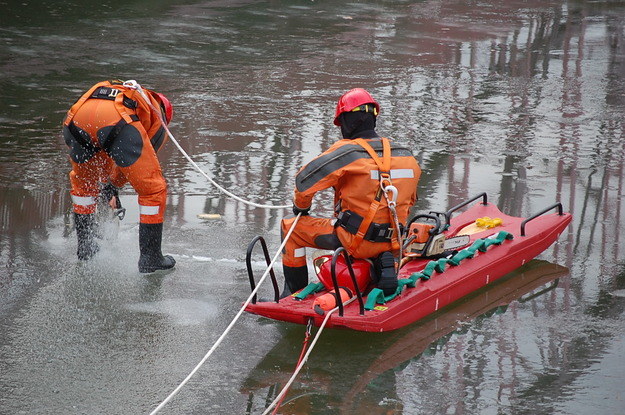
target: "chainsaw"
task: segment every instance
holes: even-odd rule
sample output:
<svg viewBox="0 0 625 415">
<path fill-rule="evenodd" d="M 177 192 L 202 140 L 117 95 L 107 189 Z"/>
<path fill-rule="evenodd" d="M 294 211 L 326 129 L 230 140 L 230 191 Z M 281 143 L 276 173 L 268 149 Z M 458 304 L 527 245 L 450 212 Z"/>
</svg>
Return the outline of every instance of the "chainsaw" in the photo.
<svg viewBox="0 0 625 415">
<path fill-rule="evenodd" d="M 444 229 L 438 216 L 430 214 L 421 214 L 412 218 L 407 225 L 407 232 L 404 244 L 404 256 L 409 257 L 435 257 L 443 255 L 448 252 L 456 250 L 470 244 L 470 235 L 464 235 L 447 238 L 443 232 Z M 416 221 L 419 219 L 424 219 L 427 221 Z M 433 220 L 434 224 L 427 222 L 432 222 Z"/>
</svg>

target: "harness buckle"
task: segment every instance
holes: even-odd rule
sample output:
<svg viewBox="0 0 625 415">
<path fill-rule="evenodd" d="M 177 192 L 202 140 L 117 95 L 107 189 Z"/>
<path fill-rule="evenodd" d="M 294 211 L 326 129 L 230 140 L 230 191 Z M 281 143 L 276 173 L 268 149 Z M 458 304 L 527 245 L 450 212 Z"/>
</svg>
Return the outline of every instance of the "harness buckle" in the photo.
<svg viewBox="0 0 625 415">
<path fill-rule="evenodd" d="M 379 172 L 379 177 L 380 185 L 381 189 L 385 192 L 387 187 L 392 185 L 390 173 L 388 172 Z"/>
</svg>

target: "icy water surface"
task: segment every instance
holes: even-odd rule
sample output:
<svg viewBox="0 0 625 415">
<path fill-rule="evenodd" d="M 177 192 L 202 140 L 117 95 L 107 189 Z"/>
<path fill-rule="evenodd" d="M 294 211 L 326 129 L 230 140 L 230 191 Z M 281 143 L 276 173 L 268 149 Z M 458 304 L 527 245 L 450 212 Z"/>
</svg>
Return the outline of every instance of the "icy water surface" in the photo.
<svg viewBox="0 0 625 415">
<path fill-rule="evenodd" d="M 285 414 L 625 414 L 625 316 L 624 216 L 625 6 L 612 1 L 429 1 L 184 1 L 0 2 L 0 318 L 0 414 L 108 414 L 149 413 L 186 377 L 228 325 L 249 292 L 244 260 L 246 245 L 256 234 L 265 234 L 273 251 L 279 244 L 278 220 L 289 211 L 252 208 L 220 195 L 169 143 L 160 156 L 169 187 L 163 249 L 178 260 L 174 272 L 149 276 L 138 274 L 138 214 L 135 194 L 127 187 L 121 197 L 129 212 L 119 228 L 109 224 L 101 253 L 90 263 L 77 262 L 75 235 L 67 231 L 63 218 L 70 207 L 66 151 L 60 136 L 61 118 L 80 93 L 97 81 L 114 78 L 132 79 L 166 94 L 176 106 L 172 132 L 210 177 L 242 197 L 263 203 L 288 204 L 297 169 L 340 137 L 332 123 L 335 102 L 346 89 L 366 87 L 381 103 L 378 131 L 413 149 L 423 168 L 416 211 L 443 210 L 482 191 L 507 214 L 526 216 L 560 200 L 575 219 L 556 245 L 502 281 L 413 326 L 386 335 L 326 330 L 279 411 Z M 302 345 L 305 328 L 244 314 L 222 345 L 161 413 L 259 414 L 271 402 L 292 373 Z M 316 197 L 314 214 L 330 214 L 331 194 Z M 200 220 L 202 213 L 221 215 L 218 219 Z"/>
</svg>

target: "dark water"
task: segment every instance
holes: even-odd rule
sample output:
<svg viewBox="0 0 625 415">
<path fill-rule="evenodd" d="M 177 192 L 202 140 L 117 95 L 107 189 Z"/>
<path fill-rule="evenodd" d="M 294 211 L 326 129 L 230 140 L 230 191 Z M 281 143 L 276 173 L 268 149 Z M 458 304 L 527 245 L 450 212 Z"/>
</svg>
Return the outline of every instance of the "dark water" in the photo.
<svg viewBox="0 0 625 415">
<path fill-rule="evenodd" d="M 624 216 L 625 8 L 619 1 L 364 1 L 183 1 L 26 1 L 0 1 L 0 365 L 0 414 L 149 413 L 183 380 L 228 325 L 249 292 L 244 261 L 246 243 L 259 233 L 266 234 L 273 250 L 279 245 L 278 222 L 286 212 L 253 208 L 223 197 L 169 144 L 160 157 L 170 187 L 163 250 L 176 256 L 179 264 L 171 274 L 147 277 L 136 272 L 138 207 L 130 188 L 122 196 L 129 213 L 118 229 L 110 225 L 106 246 L 94 261 L 81 265 L 75 258 L 75 234 L 66 235 L 64 216 L 70 206 L 67 176 L 69 169 L 59 127 L 63 114 L 84 89 L 105 78 L 135 79 L 168 95 L 176 107 L 172 133 L 210 176 L 241 197 L 264 203 L 288 204 L 296 169 L 339 138 L 332 121 L 336 98 L 352 87 L 367 87 L 382 105 L 378 131 L 414 149 L 424 169 L 416 211 L 443 210 L 483 190 L 506 213 L 526 216 L 559 199 L 575 219 L 556 245 L 502 282 L 417 325 L 382 335 L 327 330 L 289 393 L 280 413 L 315 414 L 597 414 L 625 414 L 625 316 Z M 218 350 L 162 413 L 261 413 L 292 373 L 302 344 L 304 328 L 244 315 Z M 316 198 L 315 214 L 330 214 L 329 193 Z M 197 214 L 218 213 L 222 219 L 203 221 Z"/>
</svg>

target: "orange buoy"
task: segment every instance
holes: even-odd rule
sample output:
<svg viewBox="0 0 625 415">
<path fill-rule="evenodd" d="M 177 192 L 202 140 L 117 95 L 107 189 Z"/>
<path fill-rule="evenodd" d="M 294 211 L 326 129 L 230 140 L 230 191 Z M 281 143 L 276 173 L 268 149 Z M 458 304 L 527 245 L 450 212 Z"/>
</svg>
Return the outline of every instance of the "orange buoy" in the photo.
<svg viewBox="0 0 625 415">
<path fill-rule="evenodd" d="M 316 298 L 313 303 L 313 308 L 316 313 L 322 315 L 327 311 L 331 310 L 338 305 L 336 292 L 333 290 Z M 353 296 L 352 292 L 346 287 L 339 287 L 340 300 L 343 304 Z"/>
</svg>

